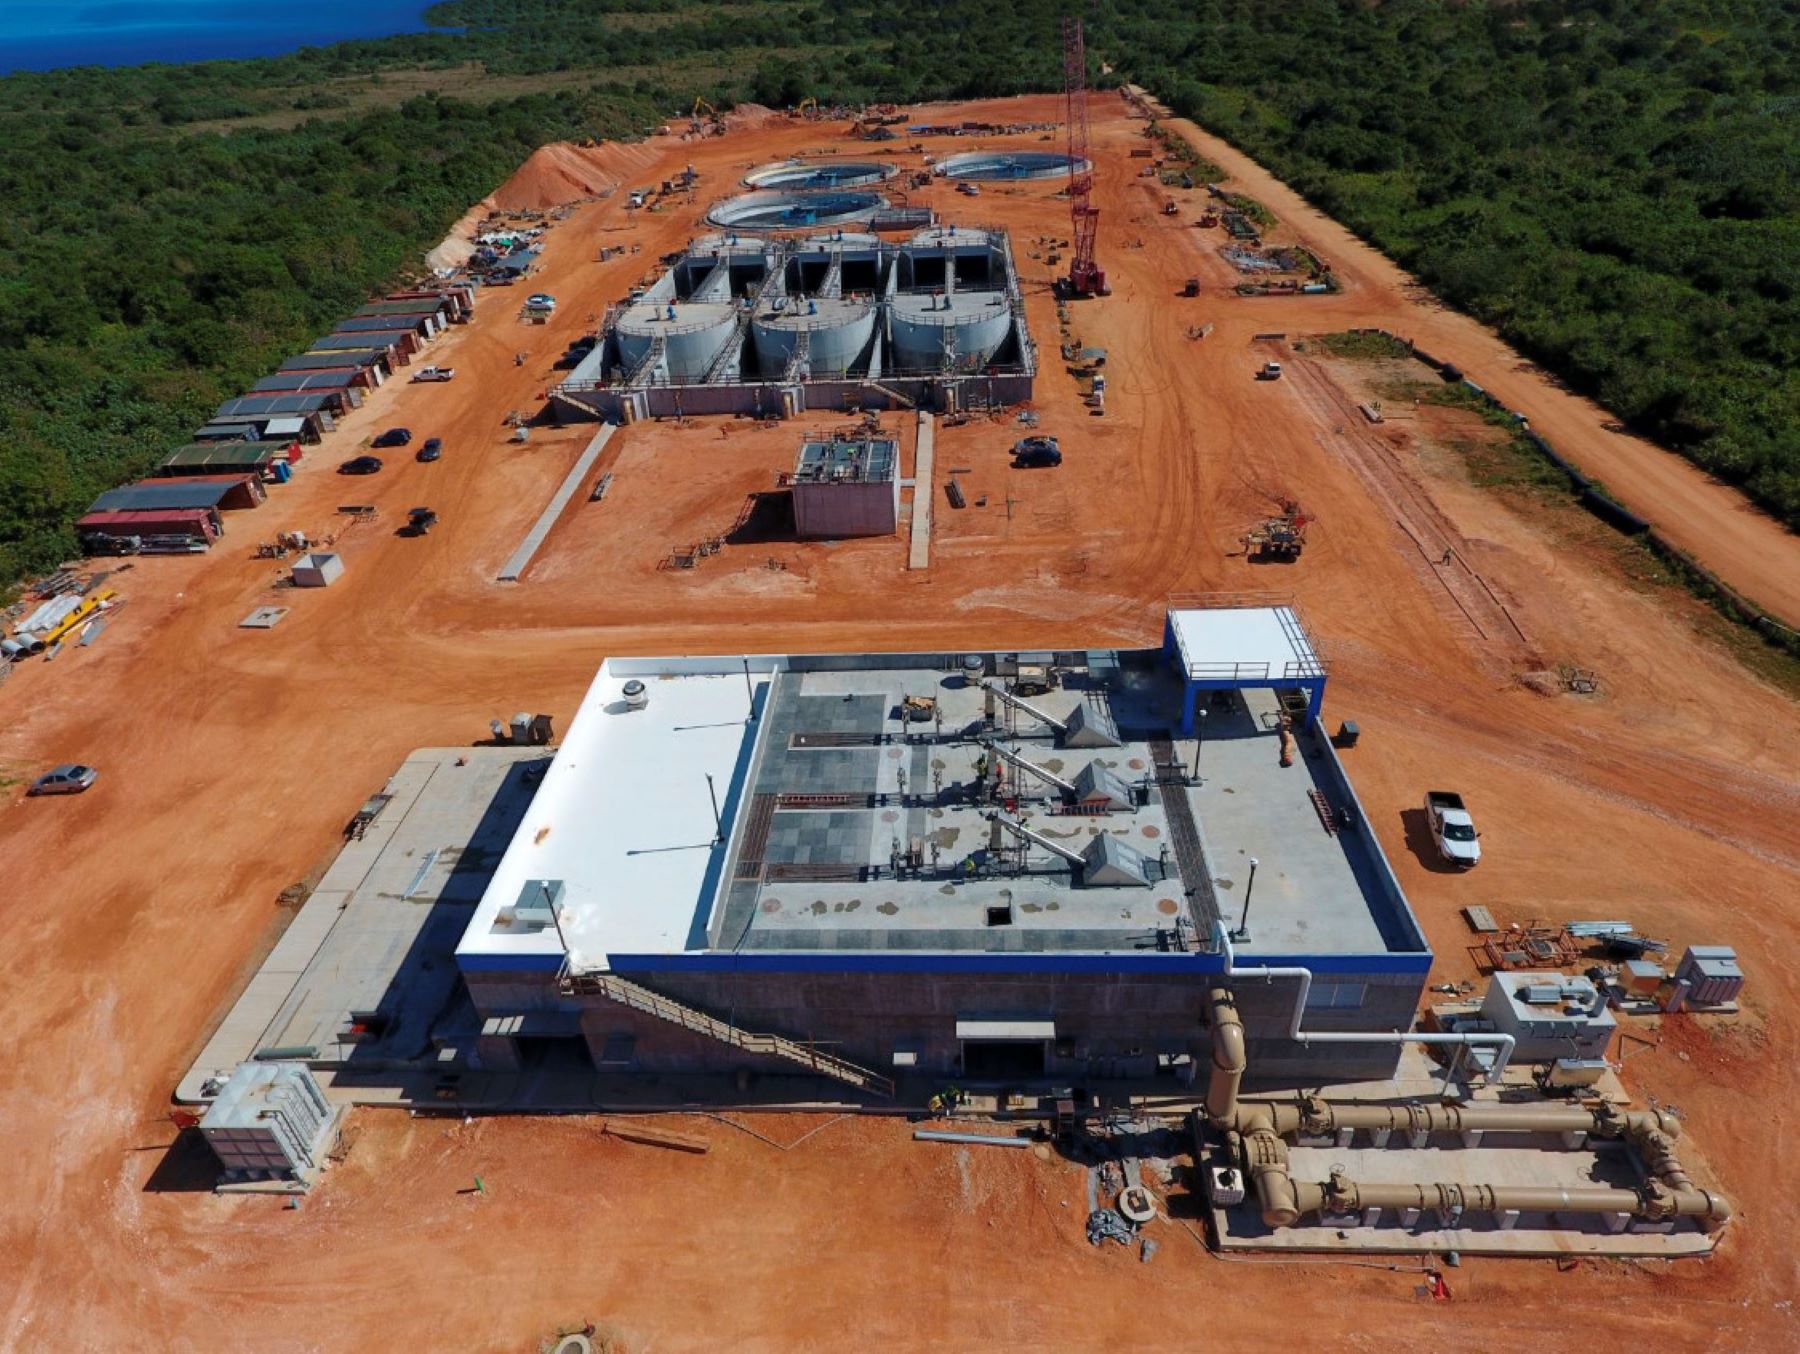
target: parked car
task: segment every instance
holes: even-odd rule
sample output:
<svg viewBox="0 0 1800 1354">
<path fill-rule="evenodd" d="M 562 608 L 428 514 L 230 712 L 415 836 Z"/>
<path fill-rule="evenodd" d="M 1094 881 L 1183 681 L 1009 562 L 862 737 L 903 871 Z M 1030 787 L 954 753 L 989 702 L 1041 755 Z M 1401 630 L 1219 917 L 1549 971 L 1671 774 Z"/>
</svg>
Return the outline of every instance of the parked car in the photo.
<svg viewBox="0 0 1800 1354">
<path fill-rule="evenodd" d="M 416 460 L 423 463 L 434 462 L 440 459 L 442 454 L 442 442 L 440 438 L 432 437 L 427 439 L 416 455 Z"/>
<path fill-rule="evenodd" d="M 408 446 L 412 439 L 412 434 L 410 430 L 402 427 L 396 427 L 387 430 L 374 439 L 372 445 L 377 448 Z"/>
<path fill-rule="evenodd" d="M 67 764 L 56 767 L 38 778 L 32 783 L 27 792 L 31 796 L 81 793 L 90 788 L 97 778 L 97 769 L 88 766 L 76 764 Z"/>
<path fill-rule="evenodd" d="M 556 300 L 554 296 L 546 293 L 534 293 L 527 298 L 527 306 L 534 309 L 549 310 L 554 310 L 556 306 Z"/>
<path fill-rule="evenodd" d="M 1425 811 L 1434 843 L 1440 856 L 1448 863 L 1460 869 L 1470 869 L 1479 863 L 1481 852 L 1477 832 L 1463 798 L 1458 793 L 1445 791 L 1428 791 L 1425 797 Z"/>
<path fill-rule="evenodd" d="M 382 459 L 364 454 L 345 462 L 338 467 L 338 473 L 348 475 L 365 475 L 379 472 L 383 467 Z"/>
<path fill-rule="evenodd" d="M 412 383 L 439 383 L 453 380 L 455 373 L 453 368 L 426 366 L 413 375 L 411 379 Z"/>
<path fill-rule="evenodd" d="M 1056 437 L 1028 437 L 1015 444 L 1013 464 L 1014 468 L 1039 468 L 1059 466 L 1062 462 L 1062 454 Z"/>
</svg>

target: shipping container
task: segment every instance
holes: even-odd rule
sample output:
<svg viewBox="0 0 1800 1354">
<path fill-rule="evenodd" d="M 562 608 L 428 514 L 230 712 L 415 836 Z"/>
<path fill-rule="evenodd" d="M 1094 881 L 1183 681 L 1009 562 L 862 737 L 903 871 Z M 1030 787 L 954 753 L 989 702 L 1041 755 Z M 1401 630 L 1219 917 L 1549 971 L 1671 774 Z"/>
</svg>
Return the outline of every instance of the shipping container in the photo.
<svg viewBox="0 0 1800 1354">
<path fill-rule="evenodd" d="M 253 508 L 266 501 L 267 493 L 259 476 L 252 474 L 219 474 L 147 478 L 139 483 L 146 486 L 169 484 L 192 485 L 218 485 L 227 487 L 225 495 L 218 500 L 216 506 L 224 510 Z"/>
<path fill-rule="evenodd" d="M 165 535 L 191 535 L 201 537 L 211 543 L 222 533 L 222 521 L 218 512 L 211 508 L 97 511 L 90 513 L 78 520 L 76 527 L 78 535 L 119 537 Z"/>
</svg>

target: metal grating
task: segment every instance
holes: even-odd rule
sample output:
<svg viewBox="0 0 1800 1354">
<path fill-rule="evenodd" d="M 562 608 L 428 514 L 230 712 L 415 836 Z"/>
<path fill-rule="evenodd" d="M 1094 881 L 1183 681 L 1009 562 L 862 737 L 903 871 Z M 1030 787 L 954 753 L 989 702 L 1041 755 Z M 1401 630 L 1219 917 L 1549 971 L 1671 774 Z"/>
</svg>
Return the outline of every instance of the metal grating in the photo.
<svg viewBox="0 0 1800 1354">
<path fill-rule="evenodd" d="M 1220 915 L 1212 879 L 1186 790 L 1181 767 L 1177 763 L 1172 742 L 1166 736 L 1150 740 L 1149 745 L 1177 867 L 1200 935 L 1210 936 Z"/>
<path fill-rule="evenodd" d="M 776 807 L 777 796 L 764 793 L 753 796 L 739 848 L 734 877 L 738 879 L 755 879 L 760 877 L 771 823 Z"/>
<path fill-rule="evenodd" d="M 803 882 L 863 882 L 870 867 L 862 865 L 833 863 L 779 863 L 766 866 L 765 877 L 772 881 Z"/>
<path fill-rule="evenodd" d="M 880 746 L 886 741 L 885 735 L 878 733 L 867 733 L 816 731 L 792 733 L 788 746 L 793 750 L 855 748 Z"/>
</svg>

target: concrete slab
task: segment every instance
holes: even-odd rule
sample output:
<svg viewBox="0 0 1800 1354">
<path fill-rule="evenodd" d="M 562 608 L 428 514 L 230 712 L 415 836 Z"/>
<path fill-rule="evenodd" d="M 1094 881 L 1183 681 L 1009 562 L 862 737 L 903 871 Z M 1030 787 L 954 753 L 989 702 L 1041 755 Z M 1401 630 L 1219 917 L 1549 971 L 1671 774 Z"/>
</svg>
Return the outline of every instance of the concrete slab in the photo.
<svg viewBox="0 0 1800 1354">
<path fill-rule="evenodd" d="M 597 461 L 615 430 L 612 424 L 603 424 L 598 432 L 590 441 L 532 528 L 497 576 L 497 582 L 517 582 L 565 508 Z"/>
<path fill-rule="evenodd" d="M 1362 897 L 1356 853 L 1361 849 L 1359 832 L 1328 833 L 1310 795 L 1321 787 L 1314 775 L 1310 732 L 1301 738 L 1301 754 L 1290 767 L 1280 767 L 1276 717 L 1280 705 L 1272 690 L 1247 689 L 1212 707 L 1202 725 L 1199 759 L 1202 786 L 1189 790 L 1189 800 L 1214 878 L 1221 911 L 1234 927 L 1241 916 L 1253 857 L 1258 863 L 1249 916 L 1250 940 L 1244 948 L 1261 953 L 1378 953 L 1384 948 L 1380 928 L 1368 907 L 1331 906 L 1331 899 Z M 1179 755 L 1192 757 L 1192 743 L 1177 744 Z"/>
<path fill-rule="evenodd" d="M 175 1093 L 179 1102 L 201 1103 L 203 1083 L 268 1047 L 309 1047 L 314 1067 L 392 1073 L 428 1057 L 433 1023 L 456 998 L 458 978 L 452 952 L 535 791 L 533 770 L 546 762 L 543 748 L 420 749 L 399 768 L 385 789 L 393 798 L 360 840 L 350 839 L 211 1038 Z M 364 1032 L 348 1029 L 352 1012 L 377 1015 Z"/>
<path fill-rule="evenodd" d="M 928 568 L 931 524 L 935 487 L 933 469 L 935 442 L 935 419 L 929 412 L 919 411 L 918 418 L 913 484 L 911 531 L 908 565 L 909 570 Z"/>
</svg>

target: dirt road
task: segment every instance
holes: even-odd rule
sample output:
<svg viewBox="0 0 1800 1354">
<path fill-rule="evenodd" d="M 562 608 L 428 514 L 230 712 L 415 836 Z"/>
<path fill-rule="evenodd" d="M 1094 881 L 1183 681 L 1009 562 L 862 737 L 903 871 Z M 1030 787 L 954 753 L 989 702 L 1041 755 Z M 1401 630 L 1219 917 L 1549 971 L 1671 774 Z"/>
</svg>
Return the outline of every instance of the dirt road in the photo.
<svg viewBox="0 0 1800 1354">
<path fill-rule="evenodd" d="M 1536 430 L 1586 474 L 1603 482 L 1616 497 L 1732 586 L 1795 626 L 1800 626 L 1800 538 L 1751 503 L 1740 491 L 1716 480 L 1684 458 L 1622 430 L 1609 412 L 1562 387 L 1555 378 L 1525 359 L 1486 326 L 1439 303 L 1406 272 L 1230 144 L 1181 118 L 1169 123 L 1230 176 L 1232 188 L 1262 201 L 1296 237 L 1330 260 L 1346 287 L 1342 302 L 1317 306 L 1317 312 L 1338 311 L 1407 337 L 1443 361 L 1454 363 L 1513 410 L 1525 413 Z"/>
<path fill-rule="evenodd" d="M 1006 470 L 1011 420 L 941 429 L 935 486 L 958 472 L 971 506 L 939 509 L 930 569 L 907 573 L 902 541 L 731 544 L 687 573 L 657 567 L 672 548 L 728 530 L 749 495 L 791 465 L 800 429 L 703 420 L 621 429 L 597 472 L 616 476 L 604 503 L 579 495 L 520 585 L 493 581 L 591 431 L 571 426 L 510 443 L 505 413 L 538 408 L 556 357 L 751 165 L 836 141 L 837 128 L 784 122 L 701 142 L 653 141 L 659 179 L 690 160 L 703 175 L 700 201 L 631 219 L 619 195 L 583 206 L 548 236 L 538 288 L 562 302 L 548 327 L 518 320 L 519 291 L 492 291 L 428 359 L 458 369 L 451 385 L 385 387 L 207 557 L 141 559 L 115 582 L 129 601 L 97 645 L 23 666 L 0 693 L 2 983 L 0 1129 L 10 1167 L 0 1221 L 0 1347 L 529 1350 L 555 1324 L 590 1317 L 613 1325 L 631 1350 L 1194 1346 L 1290 1336 L 1296 1291 L 1325 1311 L 1334 1345 L 1452 1338 L 1479 1349 L 1566 1335 L 1574 1308 L 1605 1313 L 1607 1335 L 1678 1349 L 1791 1347 L 1799 1184 L 1785 1106 L 1800 1092 L 1800 975 L 1789 903 L 1800 875 L 1799 740 L 1791 702 L 1702 639 L 1693 603 L 1633 585 L 1599 554 L 1486 492 L 1397 418 L 1378 447 L 1342 434 L 1328 365 L 1301 381 L 1254 382 L 1255 333 L 1388 323 L 1408 305 L 1405 283 L 1359 261 L 1343 298 L 1240 299 L 1189 194 L 1173 219 L 1127 155 L 1142 127 L 1109 99 L 1094 106 L 1102 253 L 1116 292 L 1071 314 L 1082 342 L 1110 350 L 1107 414 L 1091 417 L 1063 365 L 1042 235 L 1067 236 L 1056 184 L 994 186 L 973 203 L 935 186 L 914 194 L 956 220 L 1010 227 L 1044 364 L 1036 409 L 1068 453 L 1056 472 Z M 1629 1085 L 1683 1108 L 1695 1171 L 1741 1209 L 1717 1258 L 1674 1268 L 1470 1262 L 1453 1274 L 1450 1305 L 1419 1298 L 1406 1272 L 1218 1261 L 1169 1224 L 1154 1262 L 1086 1247 L 1068 1166 L 1030 1154 L 927 1149 L 893 1121 L 846 1121 L 787 1154 L 716 1123 L 704 1160 L 599 1139 L 585 1120 L 446 1123 L 365 1111 L 352 1155 L 299 1210 L 194 1192 L 194 1162 L 167 1156 L 169 1091 L 281 923 L 277 893 L 331 853 L 346 817 L 414 747 L 483 739 L 489 718 L 528 708 L 566 719 L 606 654 L 1152 643 L 1170 594 L 1254 590 L 1294 595 L 1334 662 L 1326 716 L 1362 724 L 1348 767 L 1440 959 L 1434 982 L 1470 974 L 1459 907 L 1486 904 L 1504 923 L 1539 916 L 1624 917 L 1675 942 L 1735 943 L 1750 969 L 1750 1013 L 1734 1026 L 1674 1020 L 1624 1067 Z M 350 500 L 377 503 L 381 519 L 339 536 L 347 575 L 323 592 L 282 592 L 252 545 L 282 528 L 329 532 Z M 1457 622 L 1438 578 L 1393 519 L 1444 533 L 1529 637 L 1529 653 Z M 1406 817 L 1427 782 L 1467 790 L 1488 834 L 1476 875 L 1439 874 Z M 1316 520 L 1306 556 L 1286 570 L 1246 564 L 1237 538 L 1281 496 L 1299 497 Z M 391 423 L 445 438 L 445 459 L 342 482 L 330 469 Z M 62 760 L 92 760 L 102 780 L 80 799 L 22 800 L 21 778 Z M 1541 696 L 1520 683 L 1524 662 L 1595 668 L 1602 696 Z M 1060 101 L 1049 97 L 931 111 L 930 116 L 1054 120 Z M 393 534 L 411 505 L 437 507 L 443 526 L 422 541 Z M 274 631 L 238 630 L 239 617 L 269 601 L 294 608 Z M 816 1125 L 758 1121 L 782 1143 Z M 594 262 L 608 243 L 639 251 Z"/>
</svg>

